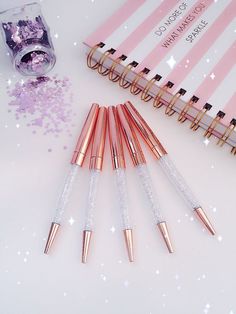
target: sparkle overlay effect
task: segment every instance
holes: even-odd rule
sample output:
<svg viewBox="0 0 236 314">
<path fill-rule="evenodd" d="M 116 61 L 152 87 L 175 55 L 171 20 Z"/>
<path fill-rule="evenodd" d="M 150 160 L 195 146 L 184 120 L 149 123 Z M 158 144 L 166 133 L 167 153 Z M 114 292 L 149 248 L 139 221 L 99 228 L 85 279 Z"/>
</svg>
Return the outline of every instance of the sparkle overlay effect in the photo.
<svg viewBox="0 0 236 314">
<path fill-rule="evenodd" d="M 173 55 L 171 55 L 171 56 L 166 62 L 169 66 L 172 70 L 173 69 L 176 63 L 176 61 Z"/>
<path fill-rule="evenodd" d="M 74 114 L 71 107 L 73 96 L 71 90 L 71 84 L 68 78 L 59 79 L 57 75 L 51 77 L 39 77 L 36 79 L 28 79 L 24 82 L 17 82 L 13 87 L 9 86 L 7 88 L 7 93 L 11 99 L 9 103 L 10 108 L 9 112 L 14 112 L 16 120 L 20 120 L 22 125 L 24 123 L 29 127 L 33 128 L 33 134 L 35 134 L 39 131 L 46 135 L 47 134 L 52 134 L 56 137 L 58 137 L 60 133 L 65 132 L 70 136 L 71 136 L 70 128 L 73 126 L 72 121 Z"/>
</svg>

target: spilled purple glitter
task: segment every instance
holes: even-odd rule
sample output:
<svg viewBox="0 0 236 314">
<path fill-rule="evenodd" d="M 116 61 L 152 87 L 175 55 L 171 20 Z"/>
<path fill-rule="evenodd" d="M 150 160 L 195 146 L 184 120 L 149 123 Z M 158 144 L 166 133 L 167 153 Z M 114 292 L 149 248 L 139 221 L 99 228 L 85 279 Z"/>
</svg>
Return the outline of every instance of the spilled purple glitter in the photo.
<svg viewBox="0 0 236 314">
<path fill-rule="evenodd" d="M 59 79 L 57 75 L 51 77 L 39 77 L 36 79 L 29 79 L 22 83 L 17 82 L 13 88 L 8 87 L 8 95 L 13 99 L 8 103 L 14 110 L 16 119 L 27 121 L 27 126 L 33 127 L 33 132 L 34 134 L 41 130 L 45 135 L 50 133 L 57 137 L 58 137 L 60 133 L 65 132 L 70 136 L 71 136 L 72 119 L 75 114 L 73 113 L 71 105 L 72 100 L 71 85 L 70 80 L 67 78 Z"/>
</svg>

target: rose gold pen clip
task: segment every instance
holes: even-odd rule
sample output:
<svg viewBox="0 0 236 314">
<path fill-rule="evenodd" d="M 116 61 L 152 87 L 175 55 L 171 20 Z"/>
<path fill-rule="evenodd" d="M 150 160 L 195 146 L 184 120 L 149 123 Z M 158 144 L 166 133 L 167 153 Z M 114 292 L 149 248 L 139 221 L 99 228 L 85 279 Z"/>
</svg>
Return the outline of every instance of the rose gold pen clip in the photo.
<svg viewBox="0 0 236 314">
<path fill-rule="evenodd" d="M 86 263 L 92 235 L 94 225 L 94 221 L 96 198 L 100 175 L 102 170 L 103 162 L 103 157 L 104 153 L 106 132 L 107 120 L 107 109 L 104 107 L 100 107 L 97 119 L 97 121 L 94 133 L 91 153 L 90 162 L 90 180 L 86 211 L 85 214 L 85 227 L 83 233 L 82 258 L 82 263 Z"/>
<path fill-rule="evenodd" d="M 61 226 L 61 222 L 68 202 L 69 196 L 74 180 L 79 168 L 82 167 L 83 163 L 85 159 L 86 153 L 90 143 L 96 122 L 99 108 L 98 104 L 93 104 L 91 107 L 85 122 L 78 140 L 71 162 L 71 166 L 69 174 L 67 175 L 65 183 L 57 205 L 56 212 L 55 216 L 50 229 L 44 252 L 47 255 L 53 243 L 60 226 Z"/>
<path fill-rule="evenodd" d="M 155 221 L 159 229 L 167 247 L 169 252 L 172 253 L 173 249 L 166 223 L 161 214 L 160 206 L 156 196 L 156 192 L 153 185 L 146 163 L 144 155 L 141 148 L 140 144 L 133 128 L 133 126 L 123 105 L 118 105 L 117 110 L 121 127 L 122 132 L 130 155 L 139 177 L 153 213 Z"/>
<path fill-rule="evenodd" d="M 149 126 L 136 109 L 128 100 L 125 104 L 126 111 L 136 128 L 139 132 L 147 145 L 151 150 L 154 155 L 159 162 L 162 168 L 170 180 L 183 197 L 189 206 L 197 215 L 213 236 L 215 231 L 210 221 L 192 192 L 188 186 L 184 179 L 175 166 L 169 157 L 166 151 L 154 133 Z"/>
<path fill-rule="evenodd" d="M 115 174 L 116 187 L 119 203 L 119 207 L 122 219 L 123 230 L 129 259 L 130 263 L 134 261 L 133 244 L 133 234 L 129 215 L 128 206 L 128 196 L 126 179 L 125 168 L 125 160 L 122 142 L 119 122 L 117 112 L 115 106 L 109 106 L 108 109 L 108 125 L 110 145 L 111 156 L 113 169 Z"/>
</svg>

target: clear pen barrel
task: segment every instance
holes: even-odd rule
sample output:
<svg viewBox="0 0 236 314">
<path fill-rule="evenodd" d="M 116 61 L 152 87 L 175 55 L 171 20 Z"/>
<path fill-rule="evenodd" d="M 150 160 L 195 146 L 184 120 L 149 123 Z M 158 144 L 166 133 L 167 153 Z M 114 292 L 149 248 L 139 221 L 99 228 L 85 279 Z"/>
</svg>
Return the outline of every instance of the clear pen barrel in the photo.
<svg viewBox="0 0 236 314">
<path fill-rule="evenodd" d="M 159 202 L 157 198 L 155 189 L 147 167 L 146 164 L 141 164 L 137 166 L 136 167 L 137 171 L 144 190 L 146 194 L 148 200 L 155 219 L 155 221 L 157 224 L 163 221 L 164 220 L 161 214 L 161 208 Z"/>
<path fill-rule="evenodd" d="M 165 155 L 159 159 L 159 163 L 166 174 L 172 183 L 180 193 L 187 203 L 193 210 L 201 206 L 195 197 L 193 193 L 187 184 L 185 180 L 182 175 L 181 175 L 172 161 L 169 157 L 168 155 Z"/>
<path fill-rule="evenodd" d="M 63 218 L 64 213 L 69 200 L 73 184 L 77 174 L 80 167 L 81 166 L 75 165 L 77 164 L 73 164 L 70 166 L 70 170 L 65 180 L 64 186 L 61 194 L 58 201 L 56 209 L 56 213 L 53 221 L 56 223 L 60 224 Z"/>
<path fill-rule="evenodd" d="M 89 189 L 87 203 L 85 215 L 85 230 L 92 231 L 94 226 L 94 217 L 96 204 L 97 192 L 99 182 L 101 171 L 96 169 L 91 169 L 90 172 L 90 176 Z"/>
<path fill-rule="evenodd" d="M 132 229 L 128 208 L 128 197 L 127 186 L 125 170 L 126 169 L 120 168 L 114 170 L 115 172 L 115 177 L 116 187 L 118 199 L 118 206 L 119 206 L 122 218 L 122 226 L 123 230 L 130 229 Z"/>
</svg>

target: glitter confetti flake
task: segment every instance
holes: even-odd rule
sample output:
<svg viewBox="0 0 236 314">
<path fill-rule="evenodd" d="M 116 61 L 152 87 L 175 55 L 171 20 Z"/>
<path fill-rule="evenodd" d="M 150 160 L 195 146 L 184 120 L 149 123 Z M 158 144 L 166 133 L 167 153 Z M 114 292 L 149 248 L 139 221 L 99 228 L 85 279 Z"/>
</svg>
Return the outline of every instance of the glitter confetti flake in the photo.
<svg viewBox="0 0 236 314">
<path fill-rule="evenodd" d="M 101 274 L 101 276 L 100 276 L 103 281 L 106 281 L 107 279 L 105 275 Z"/>
<path fill-rule="evenodd" d="M 124 286 L 127 287 L 129 286 L 129 281 L 127 280 L 124 281 Z"/>
</svg>

